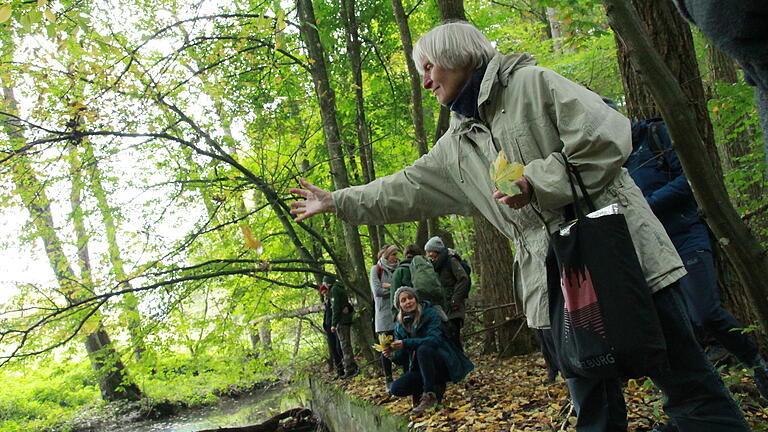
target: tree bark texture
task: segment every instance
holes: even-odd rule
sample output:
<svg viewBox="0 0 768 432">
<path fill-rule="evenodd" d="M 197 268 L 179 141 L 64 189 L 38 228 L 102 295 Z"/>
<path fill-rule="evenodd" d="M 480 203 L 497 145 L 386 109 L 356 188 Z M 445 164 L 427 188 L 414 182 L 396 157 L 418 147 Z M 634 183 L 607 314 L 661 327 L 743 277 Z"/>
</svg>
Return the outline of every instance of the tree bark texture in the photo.
<svg viewBox="0 0 768 432">
<path fill-rule="evenodd" d="M 713 172 L 713 162 L 709 153 L 705 151 L 702 138 L 697 127 L 697 117 L 676 79 L 650 41 L 635 10 L 622 0 L 603 0 L 612 28 L 616 31 L 621 42 L 626 45 L 633 65 L 639 74 L 643 75 L 667 125 L 684 170 L 691 184 L 695 196 L 720 244 L 739 275 L 763 331 L 768 327 L 768 279 L 764 276 L 768 271 L 768 255 L 740 217 L 731 203 L 720 176 Z"/>
<path fill-rule="evenodd" d="M 375 179 L 373 164 L 372 146 L 365 114 L 363 88 L 364 84 L 362 75 L 361 44 L 358 30 L 359 24 L 356 12 L 356 5 L 355 0 L 341 0 L 341 12 L 346 32 L 347 50 L 353 77 L 356 109 L 355 124 L 357 132 L 357 139 L 364 182 L 368 183 Z M 383 236 L 379 234 L 379 227 L 375 225 L 367 225 L 371 246 L 371 250 L 376 251 L 380 250 Z"/>
<path fill-rule="evenodd" d="M 425 155 L 428 151 L 427 137 L 425 128 L 423 104 L 422 89 L 422 81 L 413 58 L 413 41 L 409 26 L 408 19 L 403 7 L 402 0 L 391 0 L 396 22 L 398 26 L 400 38 L 407 67 L 411 92 L 411 115 L 416 141 L 417 149 L 420 155 Z M 419 221 L 419 226 L 417 236 L 417 244 L 424 245 L 430 234 L 434 229 L 430 232 L 430 225 L 436 225 L 436 217 L 431 224 L 428 220 Z"/>
<path fill-rule="evenodd" d="M 318 99 L 326 142 L 331 160 L 331 174 L 336 189 L 348 187 L 349 183 L 336 116 L 335 94 L 330 84 L 326 67 L 326 61 L 311 0 L 297 0 L 296 4 L 301 26 L 301 31 L 309 56 L 313 60 L 309 66 Z M 366 267 L 359 233 L 356 227 L 344 221 L 341 221 L 345 246 L 348 253 L 350 270 L 339 266 L 338 270 L 347 288 L 354 292 L 357 301 L 359 317 L 355 326 L 357 330 L 355 334 L 359 341 L 364 355 L 368 360 L 376 356 L 371 347 L 374 342 L 372 332 L 366 330 L 372 319 L 372 301 L 369 293 Z"/>
<path fill-rule="evenodd" d="M 717 175 L 722 175 L 719 158 L 715 144 L 714 133 L 709 116 L 706 97 L 698 66 L 690 27 L 679 14 L 671 1 L 643 0 L 631 0 L 632 5 L 638 13 L 643 27 L 649 37 L 652 44 L 680 85 L 685 96 L 685 102 L 695 114 L 696 125 L 712 162 L 712 168 Z M 638 74 L 630 59 L 630 48 L 622 38 L 620 29 L 613 28 L 617 41 L 619 66 L 625 91 L 627 111 L 629 117 L 634 121 L 663 116 L 659 101 L 653 98 L 649 80 L 656 79 Z"/>
<path fill-rule="evenodd" d="M 480 282 L 479 287 L 485 306 L 516 304 L 516 297 L 514 289 L 514 256 L 508 239 L 502 234 L 483 216 L 474 216 L 474 222 L 475 258 L 473 262 L 478 271 Z M 496 344 L 499 354 L 509 356 L 530 353 L 538 348 L 534 333 L 525 326 L 525 317 L 509 320 L 516 317 L 519 311 L 517 306 L 510 306 L 501 308 L 495 308 L 486 312 L 483 321 L 494 325 L 508 322 L 495 330 L 487 333 L 496 335 Z M 522 323 L 525 327 L 515 338 L 515 334 Z M 486 343 L 491 346 L 491 341 Z"/>
</svg>

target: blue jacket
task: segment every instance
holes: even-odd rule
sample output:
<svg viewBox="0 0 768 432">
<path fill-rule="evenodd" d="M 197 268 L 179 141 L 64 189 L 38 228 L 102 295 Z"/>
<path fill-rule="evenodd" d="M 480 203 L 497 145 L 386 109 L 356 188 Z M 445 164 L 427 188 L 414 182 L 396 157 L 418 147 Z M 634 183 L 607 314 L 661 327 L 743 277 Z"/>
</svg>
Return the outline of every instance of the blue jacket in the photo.
<svg viewBox="0 0 768 432">
<path fill-rule="evenodd" d="M 426 344 L 434 348 L 445 363 L 449 372 L 450 380 L 455 383 L 461 381 L 474 367 L 471 361 L 456 347 L 446 338 L 444 324 L 439 314 L 428 301 L 422 301 L 422 316 L 412 335 L 408 334 L 400 322 L 396 322 L 394 332 L 394 340 L 403 340 L 404 348 L 395 352 L 393 359 L 395 363 L 405 366 L 409 371 L 411 367 L 411 359 L 417 348 L 422 344 Z"/>
<path fill-rule="evenodd" d="M 649 146 L 648 127 L 633 127 L 633 135 L 637 132 L 639 136 L 633 136 L 633 150 L 625 164 L 630 175 L 641 190 L 653 212 L 662 223 L 680 255 L 700 250 L 711 250 L 708 230 L 700 216 L 700 212 L 687 179 L 684 174 L 679 160 L 671 145 L 666 126 L 662 122 L 657 129 L 660 137 L 657 152 Z M 637 122 L 648 125 L 648 121 Z"/>
</svg>

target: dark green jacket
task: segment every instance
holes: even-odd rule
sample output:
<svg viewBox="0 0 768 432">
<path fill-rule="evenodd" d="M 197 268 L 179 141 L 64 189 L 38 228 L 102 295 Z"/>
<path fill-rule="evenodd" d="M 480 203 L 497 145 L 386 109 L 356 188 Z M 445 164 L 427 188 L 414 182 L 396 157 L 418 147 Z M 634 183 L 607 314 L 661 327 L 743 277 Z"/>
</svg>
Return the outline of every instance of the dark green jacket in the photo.
<svg viewBox="0 0 768 432">
<path fill-rule="evenodd" d="M 335 327 L 339 325 L 350 325 L 352 322 L 353 312 L 353 308 L 343 287 L 339 282 L 333 284 L 330 290 L 330 299 L 332 314 L 331 325 Z M 346 314 L 344 311 L 346 306 Z"/>
<path fill-rule="evenodd" d="M 390 298 L 392 303 L 393 319 L 395 321 L 399 311 L 395 302 L 394 295 L 398 288 L 402 286 L 412 286 L 411 277 L 410 266 L 412 259 L 410 258 L 402 259 L 393 274 L 392 283 L 390 290 Z"/>
<path fill-rule="evenodd" d="M 395 352 L 393 359 L 395 363 L 405 366 L 408 371 L 411 367 L 411 359 L 420 345 L 425 344 L 435 349 L 440 357 L 444 361 L 449 374 L 449 379 L 455 383 L 461 381 L 474 367 L 473 363 L 445 336 L 445 325 L 438 312 L 425 300 L 422 304 L 422 316 L 416 328 L 409 334 L 400 322 L 395 323 L 394 339 L 403 341 L 404 348 Z"/>
</svg>

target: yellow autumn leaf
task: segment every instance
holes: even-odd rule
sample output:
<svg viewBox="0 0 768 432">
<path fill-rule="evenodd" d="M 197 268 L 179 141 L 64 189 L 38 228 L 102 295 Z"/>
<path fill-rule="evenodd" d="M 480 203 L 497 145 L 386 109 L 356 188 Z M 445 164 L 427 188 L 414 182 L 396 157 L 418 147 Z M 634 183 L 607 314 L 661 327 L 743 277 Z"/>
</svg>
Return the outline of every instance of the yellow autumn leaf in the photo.
<svg viewBox="0 0 768 432">
<path fill-rule="evenodd" d="M 382 333 L 378 335 L 378 337 L 379 343 L 372 346 L 375 349 L 380 352 L 384 351 L 390 346 L 393 341 L 393 337 L 390 335 L 384 334 Z"/>
<path fill-rule="evenodd" d="M 10 5 L 2 5 L 4 6 L 0 6 L 0 23 L 2 23 L 6 21 L 11 17 L 12 9 Z"/>
<path fill-rule="evenodd" d="M 42 9 L 43 8 L 45 8 L 47 3 L 47 0 L 37 0 L 37 6 Z"/>
<path fill-rule="evenodd" d="M 240 227 L 245 239 L 246 244 L 250 249 L 257 250 L 261 247 L 261 242 L 254 238 L 251 228 L 246 225 L 242 224 L 241 223 Z"/>
<path fill-rule="evenodd" d="M 503 148 L 498 154 L 497 159 L 489 166 L 489 173 L 491 178 L 498 190 L 507 195 L 511 196 L 516 195 L 521 193 L 520 189 L 514 182 L 522 177 L 524 170 L 524 166 L 517 162 L 510 163 L 507 159 Z"/>
</svg>

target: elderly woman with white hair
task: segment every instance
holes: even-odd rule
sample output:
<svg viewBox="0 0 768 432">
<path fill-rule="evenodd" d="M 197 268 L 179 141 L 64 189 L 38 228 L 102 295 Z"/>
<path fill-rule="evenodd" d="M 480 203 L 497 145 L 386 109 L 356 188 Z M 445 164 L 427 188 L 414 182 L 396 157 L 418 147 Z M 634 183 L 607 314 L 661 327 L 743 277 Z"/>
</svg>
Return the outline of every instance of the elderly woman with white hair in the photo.
<svg viewBox="0 0 768 432">
<path fill-rule="evenodd" d="M 616 203 L 625 219 L 663 331 L 669 368 L 650 377 L 666 395 L 664 409 L 681 431 L 749 431 L 749 426 L 720 378 L 697 345 L 686 317 L 677 282 L 685 273 L 684 267 L 665 231 L 648 206 L 642 194 L 622 166 L 632 150 L 629 120 L 605 104 L 600 96 L 550 70 L 536 66 L 530 55 L 502 55 L 480 31 L 467 22 L 452 22 L 438 26 L 422 36 L 414 47 L 413 55 L 426 89 L 453 112 L 450 127 L 431 151 L 401 171 L 366 184 L 330 192 L 302 180 L 303 189 L 290 190 L 305 199 L 291 204 L 297 221 L 322 212 L 333 212 L 352 224 L 387 224 L 452 214 L 469 215 L 481 214 L 514 243 L 516 272 L 510 286 L 514 288 L 531 328 L 548 328 L 550 324 L 545 260 L 550 236 L 565 222 L 565 207 L 573 202 L 565 158 L 578 170 L 597 209 Z M 580 432 L 627 430 L 627 418 L 620 379 L 575 377 L 567 379 Z M 510 196 L 497 190 L 488 168 L 503 150 L 508 160 L 524 165 L 524 175 L 514 182 L 521 192 Z"/>
</svg>

